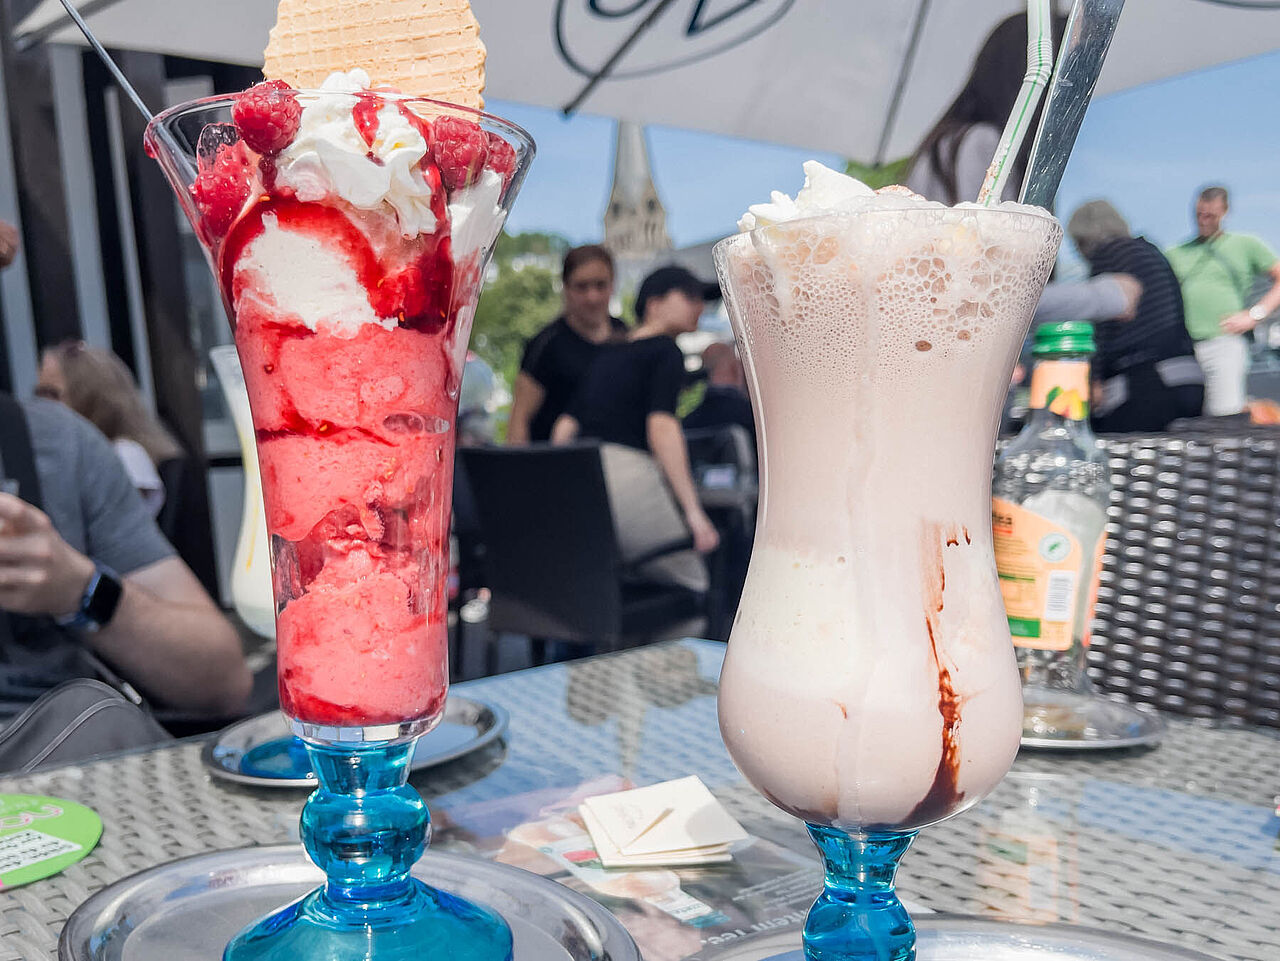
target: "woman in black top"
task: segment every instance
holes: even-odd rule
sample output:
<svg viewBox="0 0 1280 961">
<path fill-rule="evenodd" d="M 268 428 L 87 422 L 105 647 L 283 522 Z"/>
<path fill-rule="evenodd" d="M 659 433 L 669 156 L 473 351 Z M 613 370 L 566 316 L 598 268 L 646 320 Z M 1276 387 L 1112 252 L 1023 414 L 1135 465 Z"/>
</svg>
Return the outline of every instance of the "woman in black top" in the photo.
<svg viewBox="0 0 1280 961">
<path fill-rule="evenodd" d="M 703 554 L 715 549 L 719 539 L 716 530 L 701 507 L 692 478 L 682 429 L 675 410 L 684 375 L 683 356 L 674 339 L 678 334 L 695 331 L 707 300 L 719 299 L 719 286 L 703 283 L 682 267 L 664 267 L 653 272 L 641 282 L 635 306 L 640 322 L 624 341 L 602 345 L 567 413 L 557 420 L 551 437 L 554 443 L 567 443 L 581 435 L 650 452 L 659 465 L 692 534 L 695 548 Z"/>
<path fill-rule="evenodd" d="M 601 345 L 626 334 L 627 329 L 621 320 L 610 316 L 609 305 L 614 286 L 614 263 L 609 252 L 598 244 L 576 247 L 566 254 L 563 265 L 564 313 L 527 342 L 513 390 L 513 400 L 508 422 L 507 443 L 516 444 L 548 440 L 555 421 L 568 407 Z"/>
<path fill-rule="evenodd" d="M 1135 277 L 1143 287 L 1133 318 L 1095 323 L 1096 355 L 1092 369 L 1099 396 L 1093 407 L 1092 425 L 1099 432 L 1163 431 L 1174 419 L 1199 416 L 1203 405 L 1204 381 L 1185 322 L 1181 292 L 1177 278 L 1161 251 L 1142 237 L 1132 237 L 1126 222 L 1110 203 L 1097 199 L 1078 208 L 1068 223 L 1069 235 L 1091 267 L 1092 274 L 1121 273 Z"/>
</svg>

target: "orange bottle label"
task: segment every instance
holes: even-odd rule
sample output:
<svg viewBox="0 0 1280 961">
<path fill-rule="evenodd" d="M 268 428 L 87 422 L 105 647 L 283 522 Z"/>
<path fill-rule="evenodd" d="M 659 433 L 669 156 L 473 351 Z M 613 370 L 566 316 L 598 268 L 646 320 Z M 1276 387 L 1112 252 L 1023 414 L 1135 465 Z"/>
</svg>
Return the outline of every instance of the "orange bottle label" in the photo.
<svg viewBox="0 0 1280 961">
<path fill-rule="evenodd" d="M 1069 532 L 1043 517 L 1003 499 L 995 498 L 992 503 L 993 541 L 996 564 L 1014 646 L 1045 651 L 1068 651 L 1072 644 L 1073 628 L 1081 590 L 1090 590 L 1097 575 L 1105 537 L 1100 537 L 1097 545 L 1084 546 Z M 1081 583 L 1086 549 L 1091 553 L 1090 583 Z M 1091 606 L 1085 613 L 1086 619 L 1091 616 Z"/>
<path fill-rule="evenodd" d="M 1090 406 L 1090 366 L 1087 360 L 1038 361 L 1033 371 L 1030 393 L 1030 406 L 1034 409 L 1048 409 L 1053 413 L 1072 420 L 1083 420 L 1088 417 Z"/>
</svg>

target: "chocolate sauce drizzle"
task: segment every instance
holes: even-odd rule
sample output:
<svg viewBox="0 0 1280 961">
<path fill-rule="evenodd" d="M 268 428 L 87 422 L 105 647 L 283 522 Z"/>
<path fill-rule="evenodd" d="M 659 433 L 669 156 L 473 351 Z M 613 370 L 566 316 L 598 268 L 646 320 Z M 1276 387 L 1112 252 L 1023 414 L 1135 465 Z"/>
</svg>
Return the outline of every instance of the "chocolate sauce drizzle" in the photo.
<svg viewBox="0 0 1280 961">
<path fill-rule="evenodd" d="M 961 699 L 956 693 L 949 668 L 943 663 L 938 644 L 938 616 L 944 608 L 945 574 L 943 543 L 948 547 L 959 546 L 959 537 L 954 530 L 945 533 L 939 524 L 926 524 L 922 544 L 922 558 L 927 560 L 925 564 L 925 621 L 938 678 L 938 706 L 942 719 L 942 752 L 932 785 L 925 796 L 908 815 L 907 823 L 926 825 L 945 816 L 965 797 L 958 787 L 960 756 Z M 966 528 L 964 535 L 966 544 L 971 542 Z"/>
</svg>

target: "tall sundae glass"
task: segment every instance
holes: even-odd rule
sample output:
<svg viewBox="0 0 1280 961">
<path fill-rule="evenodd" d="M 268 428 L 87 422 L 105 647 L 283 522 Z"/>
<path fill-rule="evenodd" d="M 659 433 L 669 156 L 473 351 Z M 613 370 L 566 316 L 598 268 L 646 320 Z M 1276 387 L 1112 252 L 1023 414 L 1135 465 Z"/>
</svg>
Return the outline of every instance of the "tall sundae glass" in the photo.
<svg viewBox="0 0 1280 961">
<path fill-rule="evenodd" d="M 1018 749 L 1022 718 L 1019 678 L 993 559 L 989 495 L 994 439 L 1009 374 L 1060 242 L 1061 228 L 1044 210 L 1017 205 L 943 207 L 894 187 L 877 194 L 856 181 L 811 162 L 801 195 L 752 208 L 740 234 L 717 245 L 715 259 L 748 378 L 759 431 L 761 503 L 753 553 L 721 680 L 719 711 L 723 739 L 741 771 L 773 804 L 805 821 L 825 863 L 825 885 L 803 928 L 806 957 L 815 961 L 906 961 L 915 957 L 915 928 L 893 890 L 898 861 L 919 829 L 961 812 L 989 793 L 1006 773 Z"/>
<path fill-rule="evenodd" d="M 301 835 L 310 856 L 327 874 L 326 885 L 238 936 L 225 951 L 229 958 L 401 958 L 430 956 L 501 961 L 511 955 L 511 933 L 498 915 L 409 877 L 428 840 L 430 819 L 420 795 L 405 782 L 415 741 L 441 719 L 447 691 L 446 585 L 455 418 L 469 331 L 487 260 L 532 156 L 534 144 L 519 127 L 474 110 L 370 88 L 368 76 L 357 70 L 331 76 L 318 91 L 294 90 L 275 80 L 240 94 L 181 105 L 154 118 L 145 145 L 164 170 L 204 244 L 231 320 L 252 411 L 272 561 L 281 705 L 321 782 L 302 812 Z"/>
</svg>

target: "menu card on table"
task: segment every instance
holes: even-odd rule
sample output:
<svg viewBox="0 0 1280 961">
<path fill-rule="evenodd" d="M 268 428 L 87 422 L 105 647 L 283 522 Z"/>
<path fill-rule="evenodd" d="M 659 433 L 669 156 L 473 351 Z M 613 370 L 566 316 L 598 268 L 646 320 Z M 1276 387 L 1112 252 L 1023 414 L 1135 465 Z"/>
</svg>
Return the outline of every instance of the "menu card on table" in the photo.
<svg viewBox="0 0 1280 961">
<path fill-rule="evenodd" d="M 603 861 L 582 812 L 610 804 L 608 798 L 634 786 L 620 777 L 605 777 L 575 786 L 548 789 L 476 803 L 436 816 L 435 846 L 464 845 L 470 850 L 560 881 L 604 904 L 628 927 L 647 961 L 679 961 L 711 947 L 735 943 L 765 932 L 801 925 L 821 886 L 821 869 L 816 854 L 799 854 L 765 839 L 739 832 L 710 863 L 646 864 L 636 867 L 608 868 Z M 688 826 L 656 835 L 648 847 L 669 844 Z M 700 782 L 677 787 L 677 796 L 698 797 Z M 652 799 L 651 793 L 631 815 L 642 821 Z M 722 828 L 733 829 L 700 807 Z M 655 821 L 645 836 L 663 826 Z M 603 803 L 588 803 L 603 796 Z"/>
</svg>

